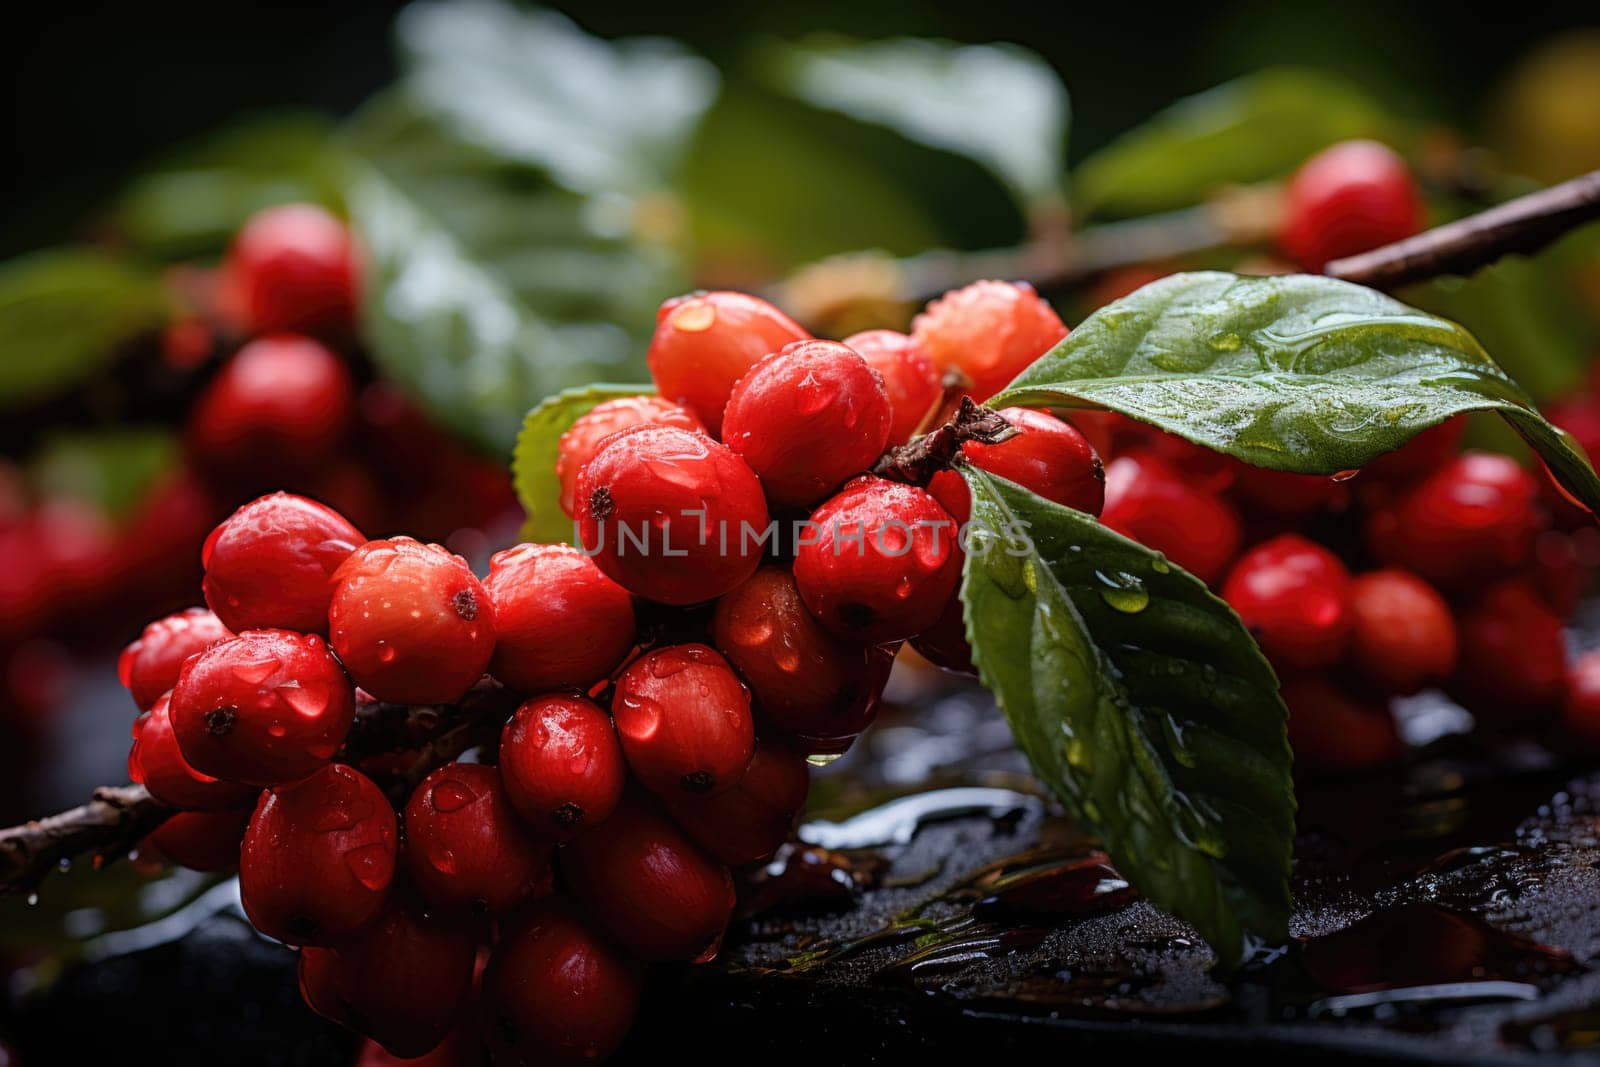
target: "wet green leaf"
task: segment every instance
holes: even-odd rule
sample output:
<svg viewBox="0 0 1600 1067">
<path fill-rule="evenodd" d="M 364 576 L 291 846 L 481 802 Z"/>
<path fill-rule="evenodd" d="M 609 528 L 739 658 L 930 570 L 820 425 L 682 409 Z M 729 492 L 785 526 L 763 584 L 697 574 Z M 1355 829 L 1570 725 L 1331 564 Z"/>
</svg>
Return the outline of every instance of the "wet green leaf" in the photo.
<svg viewBox="0 0 1600 1067">
<path fill-rule="evenodd" d="M 171 308 L 159 277 L 104 254 L 85 250 L 65 249 L 37 253 L 0 265 L 0 410 L 40 401 L 82 380 L 114 358 L 118 345 L 163 323 Z"/>
<path fill-rule="evenodd" d="M 512 472 L 515 490 L 527 516 L 522 533 L 523 540 L 541 543 L 569 542 L 573 536 L 572 524 L 559 506 L 560 484 L 555 471 L 560 439 L 576 420 L 600 403 L 610 399 L 654 393 L 653 385 L 619 385 L 598 384 L 567 391 L 547 399 L 527 413 L 512 453 Z"/>
<path fill-rule="evenodd" d="M 862 42 L 833 38 L 820 38 L 771 50 L 765 63 L 770 76 L 791 94 L 815 106 L 888 127 L 914 141 L 971 158 L 1000 178 L 1023 206 L 1053 204 L 1060 201 L 1070 110 L 1067 91 L 1059 76 L 1039 54 L 1011 45 L 960 45 L 953 42 L 907 38 Z"/>
<path fill-rule="evenodd" d="M 1469 411 L 1492 411 L 1502 416 L 1542 457 L 1565 486 L 1592 508 L 1600 508 L 1600 479 L 1571 440 L 1541 417 L 1529 397 L 1463 328 L 1364 287 L 1319 276 L 1246 277 L 1207 272 L 1172 275 L 1096 312 L 991 402 L 1112 409 L 1258 466 L 1306 474 L 1331 474 L 1357 468 L 1449 417 Z"/>
<path fill-rule="evenodd" d="M 1259 942 L 1278 943 L 1286 937 L 1294 811 L 1285 711 L 1272 671 L 1237 617 L 1197 579 L 1091 518 L 975 468 L 962 467 L 973 496 L 973 526 L 997 534 L 985 550 L 968 551 L 962 588 L 968 635 L 982 679 L 998 700 L 1033 769 L 1080 820 L 1100 837 L 1119 870 L 1152 902 L 1193 924 L 1229 967 Z"/>
<path fill-rule="evenodd" d="M 1325 72 L 1279 67 L 1255 73 L 1176 102 L 1082 161 L 1072 175 L 1073 201 L 1081 214 L 1136 215 L 1197 204 L 1222 185 L 1259 181 L 1286 174 L 1311 154 L 1332 143 L 1362 136 L 1392 141 L 1397 135 L 1394 123 L 1381 108 L 1355 85 Z"/>
</svg>

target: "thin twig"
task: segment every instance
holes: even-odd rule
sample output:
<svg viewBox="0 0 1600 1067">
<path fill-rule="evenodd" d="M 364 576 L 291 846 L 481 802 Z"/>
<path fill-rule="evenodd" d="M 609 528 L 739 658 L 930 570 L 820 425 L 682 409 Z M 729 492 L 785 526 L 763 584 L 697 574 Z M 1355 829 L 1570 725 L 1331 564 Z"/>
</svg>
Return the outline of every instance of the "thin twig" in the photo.
<svg viewBox="0 0 1600 1067">
<path fill-rule="evenodd" d="M 0 831 L 0 892 L 32 892 L 52 870 L 85 853 L 94 852 L 97 866 L 122 857 L 173 812 L 153 798 L 143 786 L 97 787 L 90 802 L 55 815 Z"/>
<path fill-rule="evenodd" d="M 949 467 L 963 443 L 973 441 L 995 444 L 1008 440 L 1018 432 L 1006 419 L 993 410 L 975 403 L 970 396 L 963 396 L 955 416 L 933 431 L 886 452 L 873 469 L 873 474 L 895 481 L 916 485 L 926 485 L 936 472 Z"/>
<path fill-rule="evenodd" d="M 1390 245 L 1327 263 L 1325 274 L 1386 292 L 1443 275 L 1466 275 L 1510 253 L 1535 253 L 1577 226 L 1600 217 L 1600 170 L 1507 202 Z"/>
</svg>

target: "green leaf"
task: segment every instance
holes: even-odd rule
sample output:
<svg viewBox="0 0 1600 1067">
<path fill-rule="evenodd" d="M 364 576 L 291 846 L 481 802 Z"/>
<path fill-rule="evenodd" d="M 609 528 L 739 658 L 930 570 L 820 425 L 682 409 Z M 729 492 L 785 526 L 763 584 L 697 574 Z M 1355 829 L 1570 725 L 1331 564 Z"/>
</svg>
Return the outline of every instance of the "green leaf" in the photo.
<svg viewBox="0 0 1600 1067">
<path fill-rule="evenodd" d="M 344 161 L 332 137 L 332 124 L 322 117 L 308 114 L 280 114 L 242 121 L 172 156 L 132 182 L 113 205 L 110 218 L 119 235 L 147 254 L 168 260 L 221 252 L 243 222 L 260 209 L 288 202 L 310 202 L 339 209 Z"/>
<path fill-rule="evenodd" d="M 527 517 L 521 535 L 523 540 L 541 543 L 559 543 L 572 540 L 572 525 L 559 506 L 560 483 L 555 471 L 561 437 L 575 421 L 597 405 L 609 399 L 655 393 L 654 386 L 597 384 L 567 391 L 547 399 L 527 413 L 517 439 L 511 461 L 514 486 Z"/>
<path fill-rule="evenodd" d="M 1204 271 L 1168 276 L 1096 312 L 990 402 L 998 408 L 1009 404 L 1109 408 L 1262 467 L 1307 474 L 1331 474 L 1360 467 L 1431 426 L 1469 410 L 1497 412 L 1537 451 L 1564 485 L 1593 509 L 1600 509 L 1600 480 L 1571 439 L 1542 418 L 1526 394 L 1462 327 L 1358 285 L 1318 276 L 1245 277 Z"/>
<path fill-rule="evenodd" d="M 995 533 L 986 550 L 968 551 L 962 589 L 969 638 L 983 683 L 994 693 L 1032 767 L 1077 817 L 1100 838 L 1117 866 L 1151 902 L 1190 922 L 1231 968 L 1259 942 L 1280 943 L 1287 934 L 1294 806 L 1285 710 L 1273 672 L 1234 613 L 1199 581 L 1150 550 L 1103 527 L 1092 518 L 974 468 L 961 467 L 973 497 L 972 528 Z"/>
<path fill-rule="evenodd" d="M 47 438 L 32 461 L 33 481 L 44 496 L 69 495 L 92 501 L 111 515 L 124 514 L 144 500 L 150 488 L 164 475 L 175 468 L 180 458 L 179 444 L 172 432 L 164 427 L 127 427 L 56 434 Z"/>
<path fill-rule="evenodd" d="M 1317 150 L 1339 141 L 1363 136 L 1393 141 L 1397 131 L 1380 107 L 1353 84 L 1324 72 L 1293 68 L 1275 68 L 1253 74 L 1176 102 L 1082 161 L 1073 174 L 1073 200 L 1081 214 L 1137 215 L 1193 205 L 1226 184 L 1255 182 L 1285 174 Z"/>
<path fill-rule="evenodd" d="M 118 345 L 163 323 L 171 307 L 158 277 L 103 254 L 79 249 L 63 249 L 37 253 L 0 265 L 0 397 L 0 410 L 37 402 L 70 387 L 112 360 Z"/>
<path fill-rule="evenodd" d="M 953 42 L 908 38 L 863 42 L 834 38 L 822 38 L 769 50 L 766 66 L 769 76 L 790 94 L 812 105 L 884 126 L 927 146 L 967 156 L 993 173 L 1024 206 L 1053 206 L 1060 203 L 1070 109 L 1067 91 L 1056 71 L 1037 53 L 1011 45 L 960 45 Z"/>
</svg>

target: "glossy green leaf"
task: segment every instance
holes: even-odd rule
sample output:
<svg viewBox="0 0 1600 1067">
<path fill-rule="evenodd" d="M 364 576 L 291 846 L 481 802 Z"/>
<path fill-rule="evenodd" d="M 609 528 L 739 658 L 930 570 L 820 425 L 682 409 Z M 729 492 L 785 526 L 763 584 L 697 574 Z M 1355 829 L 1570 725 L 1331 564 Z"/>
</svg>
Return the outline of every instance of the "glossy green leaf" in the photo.
<svg viewBox="0 0 1600 1067">
<path fill-rule="evenodd" d="M 1117 866 L 1150 901 L 1191 923 L 1231 967 L 1259 943 L 1279 943 L 1286 937 L 1295 810 L 1283 706 L 1272 671 L 1237 617 L 1196 578 L 1086 516 L 972 467 L 962 467 L 973 497 L 972 526 L 996 536 L 968 552 L 962 588 L 968 636 L 982 680 L 995 695 L 1035 772 L 1103 843 Z"/>
<path fill-rule="evenodd" d="M 1295 68 L 1278 68 L 1259 72 L 1176 102 L 1083 160 L 1072 175 L 1074 204 L 1082 214 L 1136 215 L 1197 204 L 1222 185 L 1259 181 L 1285 174 L 1316 151 L 1337 141 L 1364 136 L 1390 140 L 1396 136 L 1393 122 L 1377 104 L 1353 84 L 1327 73 Z"/>
<path fill-rule="evenodd" d="M 602 402 L 615 398 L 655 393 L 653 385 L 619 385 L 597 384 L 567 391 L 547 399 L 528 412 L 518 435 L 511 462 L 514 487 L 526 514 L 522 535 L 523 540 L 541 543 L 559 543 L 572 540 L 572 524 L 559 505 L 560 485 L 555 469 L 561 437 L 577 419 Z"/>
<path fill-rule="evenodd" d="M 1462 327 L 1358 285 L 1318 276 L 1245 277 L 1207 272 L 1172 275 L 1094 313 L 990 403 L 1109 408 L 1262 467 L 1307 474 L 1331 474 L 1360 467 L 1433 425 L 1469 410 L 1497 412 L 1537 451 L 1567 488 L 1591 507 L 1600 510 L 1600 479 L 1571 439 L 1543 419 L 1529 398 Z"/>
<path fill-rule="evenodd" d="M 104 254 L 84 250 L 64 249 L 38 253 L 0 265 L 0 410 L 37 402 L 78 382 L 112 360 L 119 344 L 162 324 L 171 307 L 158 277 Z"/>
<path fill-rule="evenodd" d="M 1042 206 L 1060 201 L 1070 109 L 1067 91 L 1059 76 L 1039 54 L 1011 45 L 962 45 L 946 41 L 906 38 L 864 42 L 825 38 L 772 49 L 766 57 L 769 76 L 794 96 L 815 106 L 888 127 L 912 140 L 973 159 L 1001 179 L 1023 205 Z"/>
<path fill-rule="evenodd" d="M 281 114 L 240 122 L 166 159 L 132 182 L 112 206 L 111 221 L 119 235 L 150 256 L 173 259 L 220 252 L 247 217 L 266 207 L 291 202 L 312 202 L 339 209 L 344 163 L 328 121 L 315 115 Z"/>
</svg>

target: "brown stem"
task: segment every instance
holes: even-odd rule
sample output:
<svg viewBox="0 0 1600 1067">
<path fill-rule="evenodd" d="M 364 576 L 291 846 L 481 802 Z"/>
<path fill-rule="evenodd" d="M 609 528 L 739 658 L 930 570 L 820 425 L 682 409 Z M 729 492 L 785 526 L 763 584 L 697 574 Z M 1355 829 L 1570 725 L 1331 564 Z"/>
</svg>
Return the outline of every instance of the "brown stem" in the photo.
<svg viewBox="0 0 1600 1067">
<path fill-rule="evenodd" d="M 491 743 L 517 701 L 513 694 L 485 678 L 458 702 L 449 705 L 413 706 L 373 702 L 362 703 L 337 759 L 354 764 L 370 763 L 378 757 L 399 756 L 398 764 L 369 769 L 375 778 L 390 786 L 391 797 L 400 800 L 431 769 L 473 747 Z M 121 858 L 174 813 L 139 785 L 97 787 L 89 803 L 45 818 L 0 830 L 0 894 L 31 892 L 64 861 L 92 852 L 96 867 Z"/>
<path fill-rule="evenodd" d="M 1509 253 L 1533 254 L 1577 226 L 1600 217 L 1600 171 L 1594 171 L 1577 178 L 1507 202 L 1390 245 L 1327 263 L 1326 275 L 1386 291 L 1445 275 L 1466 275 Z"/>
<path fill-rule="evenodd" d="M 888 451 L 873 468 L 873 473 L 890 480 L 916 485 L 926 485 L 933 475 L 951 465 L 963 443 L 970 440 L 996 444 L 1015 436 L 1018 431 L 997 412 L 974 402 L 970 396 L 963 396 L 954 417 L 934 431 Z"/>
</svg>

